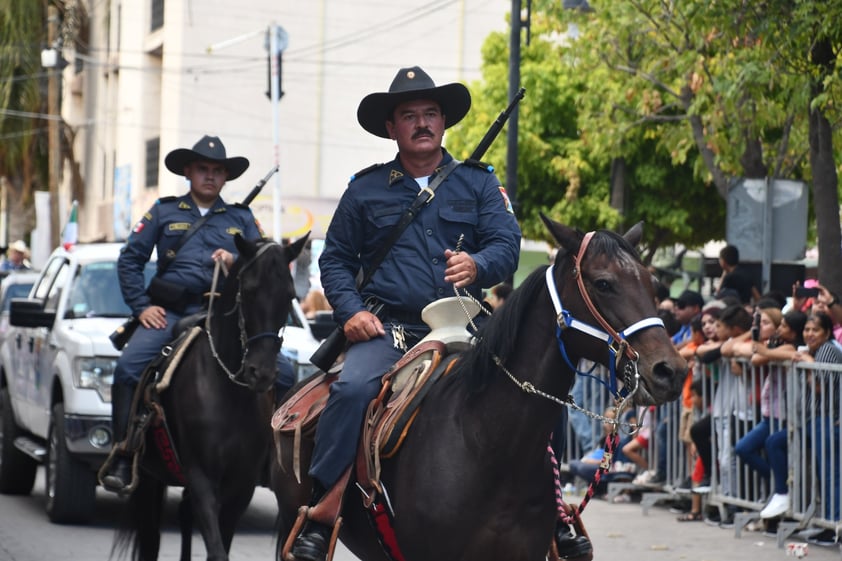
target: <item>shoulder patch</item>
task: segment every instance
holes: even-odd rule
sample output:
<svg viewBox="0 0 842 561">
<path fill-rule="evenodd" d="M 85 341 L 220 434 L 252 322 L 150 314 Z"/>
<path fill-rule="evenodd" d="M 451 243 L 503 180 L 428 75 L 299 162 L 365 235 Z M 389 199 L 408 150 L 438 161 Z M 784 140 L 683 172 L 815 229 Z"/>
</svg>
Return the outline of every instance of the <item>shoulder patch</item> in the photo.
<svg viewBox="0 0 842 561">
<path fill-rule="evenodd" d="M 383 163 L 376 163 L 357 172 L 350 177 L 349 183 L 354 181 L 360 177 L 369 173 L 383 166 Z"/>
<path fill-rule="evenodd" d="M 482 169 L 489 173 L 494 173 L 494 167 L 490 164 L 480 161 L 469 158 L 462 162 L 464 163 L 462 164 L 477 168 Z"/>
<path fill-rule="evenodd" d="M 246 205 L 245 205 L 241 202 L 236 202 L 230 205 L 230 206 L 241 209 L 249 209 L 250 207 Z"/>
<path fill-rule="evenodd" d="M 178 199 L 178 197 L 174 196 L 166 196 L 164 197 L 160 197 L 156 202 L 156 204 L 167 203 L 172 202 Z"/>
</svg>

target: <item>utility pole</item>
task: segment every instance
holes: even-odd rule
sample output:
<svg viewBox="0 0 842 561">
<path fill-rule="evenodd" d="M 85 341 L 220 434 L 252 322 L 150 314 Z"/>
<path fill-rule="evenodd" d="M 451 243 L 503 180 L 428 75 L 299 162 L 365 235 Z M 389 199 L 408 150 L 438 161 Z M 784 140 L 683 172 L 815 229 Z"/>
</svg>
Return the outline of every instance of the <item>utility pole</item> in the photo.
<svg viewBox="0 0 842 561">
<path fill-rule="evenodd" d="M 60 226 L 59 219 L 59 186 L 61 167 L 60 129 L 60 99 L 59 94 L 61 66 L 57 64 L 53 67 L 48 69 L 48 113 L 50 117 L 48 124 L 48 160 L 50 204 L 50 247 L 58 247 Z M 57 52 L 59 24 L 59 16 L 58 9 L 51 4 L 48 8 L 48 41 L 51 48 Z"/>
<path fill-rule="evenodd" d="M 511 17 L 510 51 L 509 56 L 509 78 L 508 99 L 514 99 L 520 87 L 520 56 L 521 34 L 521 0 L 512 0 Z M 518 110 L 516 106 L 509 117 L 507 133 L 506 189 L 510 200 L 516 212 L 518 208 L 517 195 L 518 147 Z"/>
<path fill-rule="evenodd" d="M 270 65 L 270 98 L 272 109 L 274 156 L 274 164 L 279 170 L 280 166 L 280 131 L 279 102 L 282 95 L 279 82 L 280 64 L 280 58 L 288 43 L 288 36 L 284 29 L 273 22 L 268 30 L 269 42 L 268 46 Z M 282 238 L 281 227 L 281 193 L 280 174 L 276 174 L 274 179 L 273 192 L 273 237 L 280 242 Z"/>
</svg>

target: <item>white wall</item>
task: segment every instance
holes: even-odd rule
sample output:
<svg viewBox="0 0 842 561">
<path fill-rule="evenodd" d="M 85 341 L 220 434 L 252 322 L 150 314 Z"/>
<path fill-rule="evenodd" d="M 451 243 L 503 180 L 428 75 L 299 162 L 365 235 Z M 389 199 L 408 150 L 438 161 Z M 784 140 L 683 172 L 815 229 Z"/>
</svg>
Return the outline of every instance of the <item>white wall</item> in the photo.
<svg viewBox="0 0 842 561">
<path fill-rule="evenodd" d="M 204 134 L 220 135 L 230 155 L 247 156 L 252 167 L 222 192 L 227 201 L 241 200 L 274 164 L 272 107 L 264 92 L 268 85 L 263 33 L 273 21 L 285 28 L 290 40 L 283 59 L 283 97 L 278 107 L 280 197 L 340 197 L 351 174 L 372 163 L 391 160 L 396 150 L 393 142 L 368 135 L 356 122 L 356 109 L 363 96 L 376 91 L 386 91 L 399 67 L 420 65 L 440 84 L 458 80 L 467 84 L 480 77 L 481 45 L 490 31 L 508 32 L 506 17 L 511 4 L 503 0 L 443 0 L 424 2 L 409 0 L 313 0 L 305 3 L 273 0 L 202 0 L 166 0 L 164 30 L 150 36 L 148 18 L 150 0 L 111 0 L 107 3 L 91 2 L 91 25 L 106 25 L 105 11 L 110 8 L 112 27 L 120 20 L 119 68 L 97 92 L 99 99 L 95 146 L 105 154 L 107 172 L 88 172 L 89 190 L 102 194 L 102 174 L 112 181 L 114 166 L 129 166 L 131 171 L 132 221 L 136 221 L 158 195 L 180 194 L 186 191 L 185 181 L 165 170 L 163 158 L 172 148 L 189 147 Z M 144 140 L 161 131 L 161 171 L 157 190 L 144 189 Z M 272 231 L 272 179 L 253 206 L 270 236 Z M 160 68 L 150 63 L 149 50 L 161 45 Z M 226 46 L 228 40 L 257 32 L 254 36 Z M 102 44 L 90 56 L 106 58 Z M 95 214 L 83 205 L 82 217 Z M 114 105 L 104 112 L 101 104 Z"/>
</svg>

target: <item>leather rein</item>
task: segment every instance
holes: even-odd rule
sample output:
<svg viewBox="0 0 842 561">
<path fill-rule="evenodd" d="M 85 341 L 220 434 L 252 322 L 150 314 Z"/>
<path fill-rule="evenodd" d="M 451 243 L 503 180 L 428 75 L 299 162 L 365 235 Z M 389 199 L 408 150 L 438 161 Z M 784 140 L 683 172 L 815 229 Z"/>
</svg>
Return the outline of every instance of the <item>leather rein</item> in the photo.
<svg viewBox="0 0 842 561">
<path fill-rule="evenodd" d="M 243 264 L 237 274 L 238 286 L 234 305 L 231 310 L 225 311 L 223 315 L 228 316 L 236 311 L 238 315 L 238 323 L 242 353 L 238 369 L 234 373 L 226 366 L 216 350 L 211 330 L 211 319 L 213 307 L 213 302 L 217 287 L 220 269 L 223 267 L 222 260 L 217 260 L 215 267 L 204 331 L 207 333 L 211 354 L 232 383 L 245 387 L 249 386 L 237 378 L 243 371 L 249 348 L 249 343 L 261 338 L 272 337 L 279 341 L 283 344 L 283 334 L 286 324 L 281 328 L 280 332 L 263 332 L 247 338 L 244 316 L 241 303 L 242 295 L 242 286 L 239 279 L 244 270 L 252 264 L 266 251 L 273 246 L 278 246 L 277 242 L 269 241 L 260 246 L 254 256 Z"/>
</svg>

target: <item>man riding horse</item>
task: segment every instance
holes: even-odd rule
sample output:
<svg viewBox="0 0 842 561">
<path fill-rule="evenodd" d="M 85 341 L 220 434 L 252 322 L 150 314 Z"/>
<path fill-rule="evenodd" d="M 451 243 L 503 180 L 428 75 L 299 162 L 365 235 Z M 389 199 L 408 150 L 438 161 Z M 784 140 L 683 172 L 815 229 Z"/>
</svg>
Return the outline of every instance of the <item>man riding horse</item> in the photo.
<svg viewBox="0 0 842 561">
<path fill-rule="evenodd" d="M 354 175 L 330 223 L 319 262 L 323 289 L 350 344 L 339 379 L 331 385 L 329 399 L 318 425 L 310 473 L 314 483 L 308 520 L 294 543 L 292 554 L 297 561 L 324 560 L 356 451 L 366 407 L 378 393 L 382 374 L 430 330 L 421 319 L 421 310 L 433 300 L 452 295 L 454 285 L 480 300 L 482 290 L 510 278 L 517 269 L 521 234 L 505 190 L 488 166 L 463 163 L 452 169 L 427 208 L 423 208 L 399 238 L 362 292 L 357 289 L 356 276 L 368 271 L 379 248 L 385 244 L 394 225 L 417 196 L 454 158 L 441 146 L 445 129 L 458 123 L 467 113 L 472 101 L 466 86 L 455 82 L 438 87 L 421 67 L 401 68 L 387 92 L 370 94 L 361 101 L 357 112 L 358 122 L 372 135 L 397 141 L 398 155 L 390 163 L 373 165 Z M 377 316 L 366 306 L 383 305 Z"/>
<path fill-rule="evenodd" d="M 107 490 L 126 493 L 132 481 L 132 451 L 125 442 L 133 395 L 143 370 L 173 338 L 173 328 L 179 319 L 200 310 L 212 285 L 215 263 L 220 260 L 229 268 L 234 264 L 236 251 L 234 235 L 238 233 L 248 240 L 264 238 L 263 230 L 249 208 L 241 204 L 226 204 L 219 195 L 225 183 L 242 175 L 250 165 L 245 157 L 227 157 L 225 147 L 218 137 L 204 136 L 191 149 L 183 148 L 171 151 L 165 158 L 165 165 L 173 173 L 189 180 L 189 191 L 186 195 L 160 198 L 138 221 L 121 252 L 118 262 L 118 273 L 123 297 L 139 323 L 117 362 L 112 389 L 112 431 L 116 449 L 101 481 Z M 294 383 L 294 375 L 287 359 L 278 353 L 279 372 L 288 376 L 278 384 L 284 391 Z M 158 272 L 147 290 L 144 275 L 145 266 L 157 246 Z"/>
</svg>

